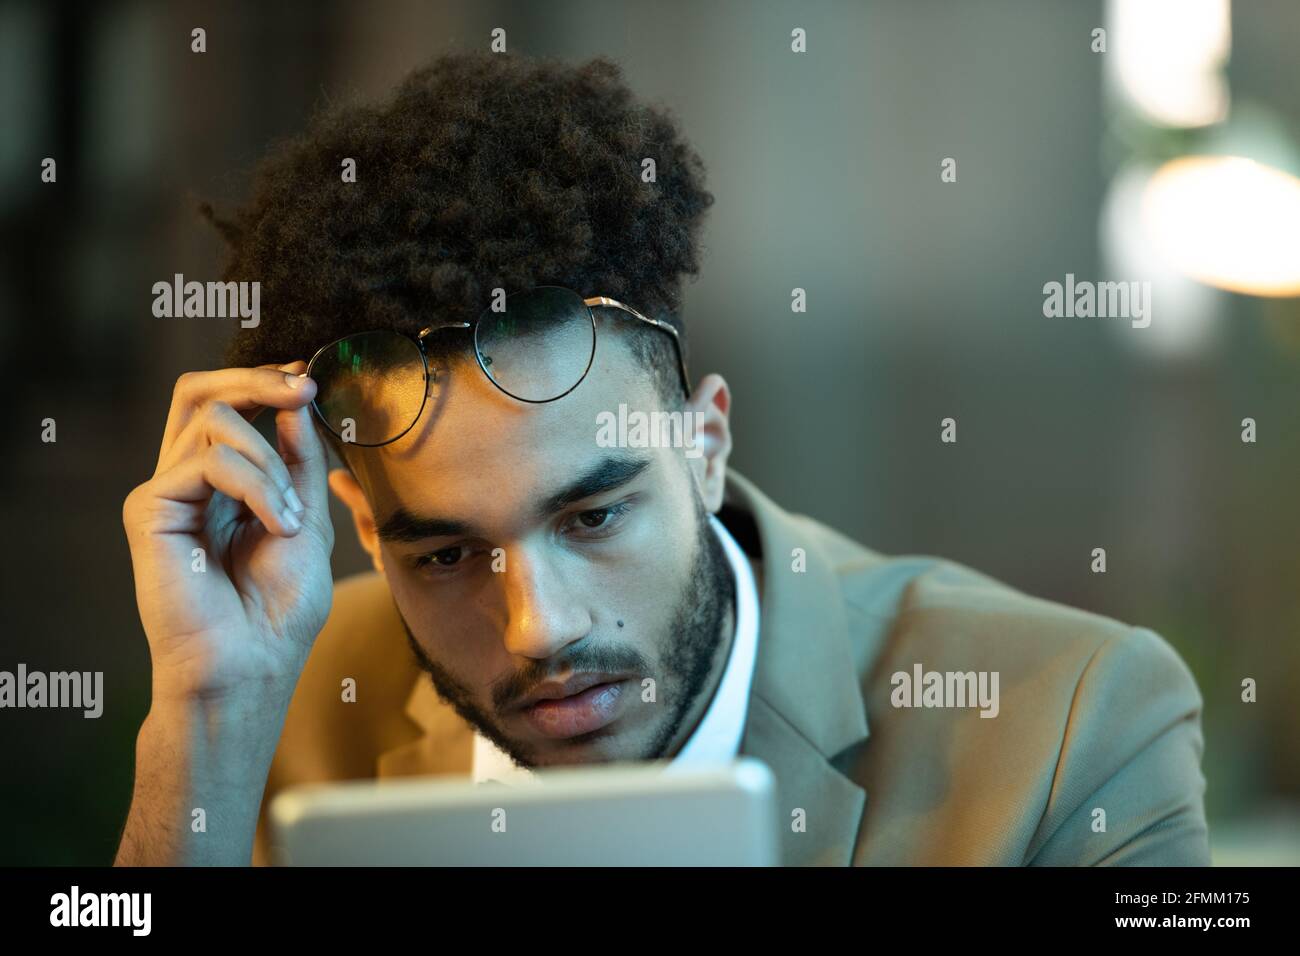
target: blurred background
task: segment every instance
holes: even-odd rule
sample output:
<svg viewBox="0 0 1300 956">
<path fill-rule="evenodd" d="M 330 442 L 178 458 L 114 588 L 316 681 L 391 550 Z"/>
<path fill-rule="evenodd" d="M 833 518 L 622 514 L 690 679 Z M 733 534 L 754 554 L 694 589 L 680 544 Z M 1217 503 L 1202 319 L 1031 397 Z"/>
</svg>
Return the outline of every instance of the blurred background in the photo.
<svg viewBox="0 0 1300 956">
<path fill-rule="evenodd" d="M 149 706 L 149 656 L 137 616 L 120 504 L 153 470 L 173 381 L 182 371 L 215 367 L 231 321 L 154 318 L 154 281 L 219 278 L 221 243 L 193 211 L 199 197 L 226 208 L 243 197 L 252 165 L 274 138 L 294 133 L 322 100 L 381 97 L 411 68 L 444 51 L 486 48 L 493 27 L 506 28 L 512 53 L 617 59 L 638 95 L 672 108 L 707 165 L 716 202 L 708 220 L 703 272 L 684 302 L 696 374 L 719 370 L 734 389 L 735 467 L 787 508 L 817 517 L 885 554 L 941 554 L 1035 594 L 1158 630 L 1193 668 L 1205 700 L 1207 804 L 1216 863 L 1300 863 L 1300 197 L 1300 5 L 1291 0 L 980 0 L 976 2 L 570 2 L 58 3 L 0 3 L 0 401 L 12 426 L 1 433 L 0 527 L 11 537 L 0 561 L 1 669 L 104 671 L 106 708 L 98 721 L 71 710 L 0 710 L 0 864 L 109 864 L 129 802 L 135 733 Z M 1153 323 L 1043 316 L 1044 285 L 1064 278 L 1152 282 Z M 349 521 L 339 521 L 336 575 L 366 568 Z M 958 443 L 938 441 L 943 418 L 958 420 Z M 40 182 L 43 158 L 58 159 L 58 184 Z M 791 314 L 793 288 L 807 290 L 807 313 Z M 207 53 L 190 52 L 193 28 L 207 30 Z M 1258 702 L 1241 702 L 1242 679 L 1258 681 Z M 57 443 L 39 440 L 44 418 L 57 420 Z M 1107 549 L 1107 573 L 1090 570 L 1095 547 Z M 793 29 L 806 30 L 807 53 L 791 53 Z M 1242 442 L 1243 418 L 1256 420 L 1257 442 Z M 956 182 L 940 180 L 946 158 L 956 159 Z"/>
</svg>

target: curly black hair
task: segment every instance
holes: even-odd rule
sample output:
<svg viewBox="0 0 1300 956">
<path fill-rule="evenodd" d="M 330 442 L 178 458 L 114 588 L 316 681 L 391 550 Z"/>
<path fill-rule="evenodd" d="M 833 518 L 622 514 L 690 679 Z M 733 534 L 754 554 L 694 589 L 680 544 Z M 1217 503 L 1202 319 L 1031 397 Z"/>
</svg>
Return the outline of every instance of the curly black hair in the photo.
<svg viewBox="0 0 1300 956">
<path fill-rule="evenodd" d="M 627 88 L 618 65 L 601 55 L 580 66 L 510 54 L 448 54 L 410 73 L 383 104 L 328 106 L 316 112 L 301 135 L 276 143 L 254 170 L 252 197 L 229 218 L 220 218 L 206 201 L 198 209 L 225 237 L 231 249 L 223 280 L 261 282 L 261 322 L 236 331 L 226 351 L 227 365 L 249 366 L 309 357 L 321 345 L 357 329 L 391 328 L 414 333 L 434 319 L 469 322 L 489 303 L 495 287 L 511 292 L 542 284 L 566 286 L 586 296 L 605 294 L 672 323 L 686 340 L 679 314 L 682 277 L 699 272 L 701 220 L 715 197 L 704 189 L 705 167 L 667 110 L 639 103 Z M 627 340 L 664 398 L 677 403 L 683 398 L 670 336 L 642 324 Z M 342 181 L 342 162 L 349 158 L 356 162 L 356 183 Z M 642 162 L 653 158 L 657 181 L 642 182 Z"/>
</svg>

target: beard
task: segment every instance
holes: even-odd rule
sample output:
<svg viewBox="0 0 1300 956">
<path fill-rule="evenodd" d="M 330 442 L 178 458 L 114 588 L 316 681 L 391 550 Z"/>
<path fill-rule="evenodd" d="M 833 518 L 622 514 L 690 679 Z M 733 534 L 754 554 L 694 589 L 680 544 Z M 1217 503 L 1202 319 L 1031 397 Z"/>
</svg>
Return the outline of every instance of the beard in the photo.
<svg viewBox="0 0 1300 956">
<path fill-rule="evenodd" d="M 624 760 L 653 760 L 669 757 L 667 751 L 682 730 L 682 724 L 707 685 L 719 644 L 724 638 L 724 627 L 734 619 L 735 581 L 729 560 L 693 482 L 691 487 L 696 513 L 694 543 L 690 571 L 679 593 L 667 635 L 663 635 L 663 673 L 656 675 L 656 685 L 673 689 L 667 719 L 641 752 L 618 757 Z M 539 764 L 526 747 L 504 735 L 488 713 L 478 705 L 469 689 L 423 650 L 398 607 L 397 612 L 418 665 L 430 676 L 437 693 L 459 716 L 520 766 L 531 769 Z M 589 647 L 581 643 L 545 661 L 533 661 L 508 685 L 526 690 L 553 674 L 575 671 L 629 672 L 649 677 L 650 663 L 636 647 Z M 566 739 L 568 744 L 581 744 L 609 734 L 603 729 Z"/>
</svg>

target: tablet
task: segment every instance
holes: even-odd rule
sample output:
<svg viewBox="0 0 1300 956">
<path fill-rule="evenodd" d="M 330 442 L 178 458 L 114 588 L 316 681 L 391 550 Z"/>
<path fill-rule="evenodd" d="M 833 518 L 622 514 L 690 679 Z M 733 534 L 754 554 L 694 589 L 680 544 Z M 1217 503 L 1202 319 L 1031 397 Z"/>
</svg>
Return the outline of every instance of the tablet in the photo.
<svg viewBox="0 0 1300 956">
<path fill-rule="evenodd" d="M 731 763 L 691 767 L 661 761 L 540 770 L 522 784 L 474 783 L 467 777 L 424 777 L 303 785 L 285 790 L 272 800 L 270 811 L 273 862 L 279 865 L 518 866 L 769 866 L 780 862 L 773 775 L 765 763 L 742 756 Z"/>
</svg>

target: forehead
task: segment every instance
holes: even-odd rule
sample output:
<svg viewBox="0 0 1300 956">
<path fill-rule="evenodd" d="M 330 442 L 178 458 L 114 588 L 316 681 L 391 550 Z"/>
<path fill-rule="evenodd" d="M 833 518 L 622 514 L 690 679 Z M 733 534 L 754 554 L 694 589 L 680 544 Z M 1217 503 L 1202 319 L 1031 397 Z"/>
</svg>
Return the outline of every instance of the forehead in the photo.
<svg viewBox="0 0 1300 956">
<path fill-rule="evenodd" d="M 574 390 L 554 402 L 531 404 L 513 398 L 496 389 L 472 358 L 455 360 L 440 376 L 417 425 L 398 441 L 378 448 L 354 450 L 352 461 L 358 478 L 367 490 L 376 520 L 381 521 L 399 506 L 413 512 L 476 518 L 482 522 L 504 523 L 525 518 L 531 503 L 563 486 L 612 451 L 597 444 L 598 417 L 602 412 L 617 413 L 621 403 L 640 411 L 658 410 L 662 403 L 648 373 L 636 362 L 623 338 L 598 319 L 598 342 L 590 371 Z M 648 449 L 656 459 L 664 449 Z"/>
</svg>

